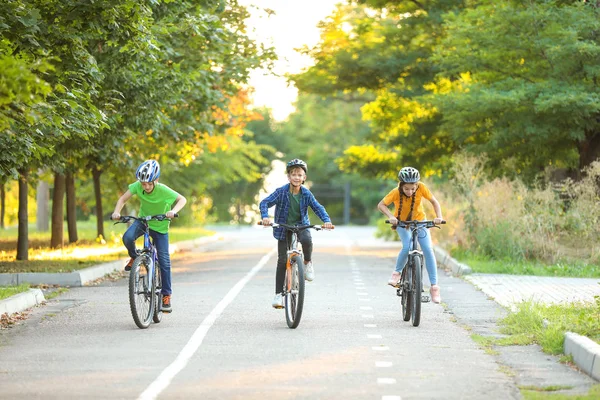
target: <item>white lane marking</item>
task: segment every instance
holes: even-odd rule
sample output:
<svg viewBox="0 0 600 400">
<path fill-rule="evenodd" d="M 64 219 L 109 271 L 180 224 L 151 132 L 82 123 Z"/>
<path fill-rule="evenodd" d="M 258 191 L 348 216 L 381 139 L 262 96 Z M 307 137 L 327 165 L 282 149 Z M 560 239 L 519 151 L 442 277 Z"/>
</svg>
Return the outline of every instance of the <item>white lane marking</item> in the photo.
<svg viewBox="0 0 600 400">
<path fill-rule="evenodd" d="M 377 361 L 375 364 L 376 367 L 381 368 L 385 368 L 392 367 L 393 365 L 393 363 L 388 361 Z"/>
<path fill-rule="evenodd" d="M 366 336 L 370 339 L 381 339 L 382 337 L 382 335 L 376 334 L 369 334 Z"/>
<path fill-rule="evenodd" d="M 368 292 L 357 292 L 357 295 L 360 296 L 368 296 Z"/>
<path fill-rule="evenodd" d="M 372 314 L 362 314 L 362 317 L 365 318 L 374 318 L 374 315 Z"/>
<path fill-rule="evenodd" d="M 374 346 L 373 345 L 372 350 L 379 351 L 385 351 L 389 350 L 389 347 L 385 346 Z"/>
<path fill-rule="evenodd" d="M 377 383 L 380 384 L 394 384 L 396 383 L 396 379 L 394 378 L 377 378 Z"/>
<path fill-rule="evenodd" d="M 383 396 L 382 396 L 381 400 L 401 400 L 401 398 L 400 396 L 390 395 L 385 395 Z"/>
<path fill-rule="evenodd" d="M 372 310 L 373 308 L 369 306 L 362 306 L 361 305 L 360 310 Z"/>
<path fill-rule="evenodd" d="M 362 301 L 370 301 L 370 299 L 368 298 L 360 298 L 357 300 Z"/>
<path fill-rule="evenodd" d="M 375 328 L 378 326 L 375 324 L 364 324 L 364 327 L 369 328 Z"/>
<path fill-rule="evenodd" d="M 263 257 L 241 280 L 237 282 L 211 312 L 202 322 L 174 361 L 166 368 L 162 372 L 146 389 L 138 398 L 139 400 L 156 399 L 161 392 L 168 387 L 172 380 L 187 364 L 191 358 L 198 349 L 209 330 L 228 305 L 231 303 L 243 288 L 250 280 L 268 261 L 277 251 L 276 247 Z"/>
</svg>

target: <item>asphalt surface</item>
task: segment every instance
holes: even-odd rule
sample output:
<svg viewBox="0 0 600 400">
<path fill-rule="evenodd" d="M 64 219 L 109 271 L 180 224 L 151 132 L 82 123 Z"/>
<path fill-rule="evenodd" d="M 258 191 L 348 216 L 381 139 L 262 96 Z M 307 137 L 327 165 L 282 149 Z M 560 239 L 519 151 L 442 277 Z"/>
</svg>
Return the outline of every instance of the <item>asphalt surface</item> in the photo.
<svg viewBox="0 0 600 400">
<path fill-rule="evenodd" d="M 340 228 L 330 232 L 313 232 L 316 281 L 308 283 L 302 324 L 295 331 L 287 328 L 283 311 L 270 308 L 274 292 L 275 242 L 269 229 L 257 228 L 232 229 L 222 232 L 224 239 L 175 255 L 173 262 L 173 313 L 142 331 L 132 322 L 127 296 L 127 280 L 106 281 L 97 286 L 74 288 L 43 306 L 34 308 L 28 320 L 0 333 L 0 399 L 130 399 L 134 398 L 187 399 L 341 399 L 520 399 L 519 385 L 547 386 L 561 384 L 572 387 L 566 392 L 583 393 L 596 381 L 542 352 L 535 346 L 497 348 L 499 355 L 489 354 L 471 339 L 472 333 L 499 336 L 496 323 L 507 311 L 467 281 L 439 272 L 443 304 L 424 303 L 421 326 L 415 327 L 402 320 L 399 301 L 394 289 L 386 285 L 399 245 L 373 239 L 371 228 Z"/>
</svg>

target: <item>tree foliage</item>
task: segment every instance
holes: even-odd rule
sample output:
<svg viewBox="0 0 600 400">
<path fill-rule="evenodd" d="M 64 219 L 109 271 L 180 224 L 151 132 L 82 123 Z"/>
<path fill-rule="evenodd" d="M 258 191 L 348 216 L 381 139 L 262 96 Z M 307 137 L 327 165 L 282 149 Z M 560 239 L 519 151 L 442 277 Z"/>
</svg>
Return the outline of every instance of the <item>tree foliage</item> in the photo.
<svg viewBox="0 0 600 400">
<path fill-rule="evenodd" d="M 323 24 L 320 43 L 314 49 L 303 49 L 316 60 L 314 66 L 291 78 L 301 91 L 345 98 L 360 98 L 367 90 L 376 93 L 375 100 L 363 102 L 363 118 L 369 121 L 373 132 L 365 143 L 349 147 L 339 162 L 340 169 L 384 177 L 403 164 L 421 168 L 426 174 L 445 174 L 455 152 L 463 149 L 475 154 L 487 153 L 494 174 L 517 174 L 532 179 L 549 166 L 581 169 L 600 156 L 600 140 L 598 103 L 599 8 L 593 2 L 565 1 L 404 1 L 362 0 L 341 7 Z"/>
</svg>

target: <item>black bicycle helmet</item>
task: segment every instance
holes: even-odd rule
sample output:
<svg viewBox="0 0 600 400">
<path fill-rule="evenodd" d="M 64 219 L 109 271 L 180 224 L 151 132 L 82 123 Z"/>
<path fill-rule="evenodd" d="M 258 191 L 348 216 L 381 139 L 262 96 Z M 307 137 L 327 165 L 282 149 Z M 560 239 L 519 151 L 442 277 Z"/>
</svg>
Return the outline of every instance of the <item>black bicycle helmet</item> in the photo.
<svg viewBox="0 0 600 400">
<path fill-rule="evenodd" d="M 403 167 L 399 172 L 398 174 L 398 178 L 401 182 L 406 183 L 416 183 L 420 181 L 420 174 L 418 170 L 412 167 Z"/>
<path fill-rule="evenodd" d="M 286 168 L 286 173 L 289 173 L 290 169 L 294 167 L 299 167 L 303 169 L 306 174 L 307 172 L 307 163 L 300 159 L 293 159 L 287 163 Z"/>
</svg>

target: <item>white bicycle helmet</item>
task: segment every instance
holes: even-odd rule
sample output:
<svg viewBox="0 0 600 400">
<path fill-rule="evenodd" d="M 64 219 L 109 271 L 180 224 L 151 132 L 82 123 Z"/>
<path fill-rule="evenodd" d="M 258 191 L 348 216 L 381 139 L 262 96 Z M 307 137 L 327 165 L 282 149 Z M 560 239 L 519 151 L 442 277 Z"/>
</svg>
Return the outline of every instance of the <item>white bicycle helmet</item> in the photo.
<svg viewBox="0 0 600 400">
<path fill-rule="evenodd" d="M 302 168 L 307 174 L 307 163 L 300 159 L 294 159 L 290 161 L 289 161 L 286 166 L 286 172 L 288 172 L 289 174 L 290 169 L 294 167 L 298 167 Z"/>
<path fill-rule="evenodd" d="M 398 179 L 402 182 L 407 183 L 416 183 L 420 181 L 420 174 L 418 170 L 412 167 L 404 167 L 399 171 L 398 175 Z"/>
<path fill-rule="evenodd" d="M 137 169 L 136 174 L 136 178 L 141 182 L 152 182 L 159 178 L 160 174 L 160 166 L 158 162 L 154 160 L 145 160 Z"/>
</svg>

